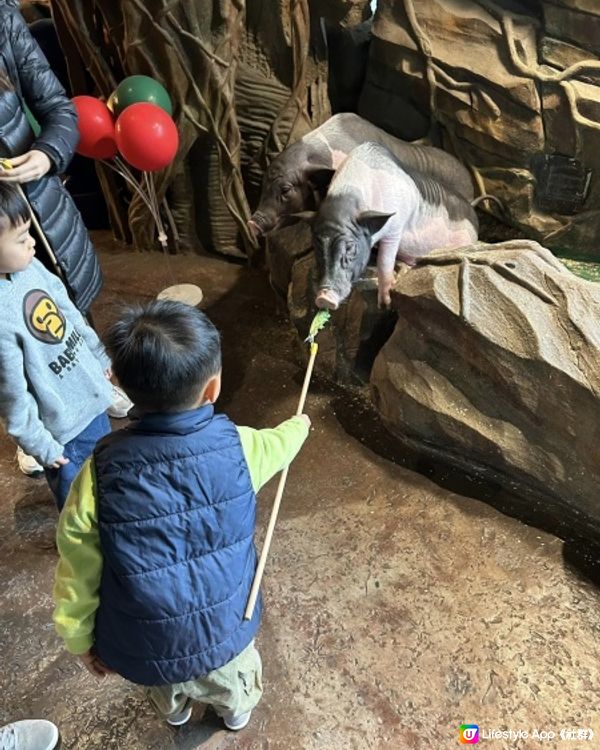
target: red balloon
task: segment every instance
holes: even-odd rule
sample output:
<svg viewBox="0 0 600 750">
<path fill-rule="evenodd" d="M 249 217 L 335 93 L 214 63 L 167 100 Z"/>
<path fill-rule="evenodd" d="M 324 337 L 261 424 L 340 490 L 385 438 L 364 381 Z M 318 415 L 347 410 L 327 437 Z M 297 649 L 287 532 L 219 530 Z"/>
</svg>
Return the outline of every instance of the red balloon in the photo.
<svg viewBox="0 0 600 750">
<path fill-rule="evenodd" d="M 114 121 L 112 114 L 104 102 L 94 97 L 83 95 L 74 97 L 72 101 L 77 112 L 80 137 L 79 143 L 76 149 L 77 153 L 94 159 L 106 159 L 114 157 L 117 152 Z"/>
<path fill-rule="evenodd" d="M 177 128 L 171 117 L 160 107 L 152 103 L 140 102 L 128 106 L 118 117 L 115 130 L 118 149 L 126 161 L 137 169 L 144 171 L 157 171 L 171 163 L 176 155 L 179 144 L 179 138 Z"/>
</svg>

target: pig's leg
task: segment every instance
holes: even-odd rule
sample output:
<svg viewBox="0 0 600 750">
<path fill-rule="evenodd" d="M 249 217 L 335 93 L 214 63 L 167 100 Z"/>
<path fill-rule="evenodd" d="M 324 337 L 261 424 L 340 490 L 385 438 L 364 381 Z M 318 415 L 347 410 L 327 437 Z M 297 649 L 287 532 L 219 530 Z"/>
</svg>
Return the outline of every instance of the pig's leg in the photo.
<svg viewBox="0 0 600 750">
<path fill-rule="evenodd" d="M 389 307 L 391 304 L 391 297 L 390 293 L 396 281 L 394 270 L 396 257 L 398 250 L 398 239 L 382 239 L 379 241 L 377 261 L 378 289 L 378 303 L 380 307 Z"/>
</svg>

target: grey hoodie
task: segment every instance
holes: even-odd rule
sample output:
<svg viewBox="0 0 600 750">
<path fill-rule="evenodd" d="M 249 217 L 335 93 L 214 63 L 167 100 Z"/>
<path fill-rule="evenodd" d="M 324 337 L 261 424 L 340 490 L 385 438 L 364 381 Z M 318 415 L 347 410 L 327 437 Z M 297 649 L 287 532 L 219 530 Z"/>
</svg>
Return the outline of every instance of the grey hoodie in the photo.
<svg viewBox="0 0 600 750">
<path fill-rule="evenodd" d="M 107 409 L 111 402 L 111 386 L 104 373 L 110 362 L 97 336 L 71 301 L 61 281 L 45 269 L 35 258 L 26 269 L 0 281 L 0 416 L 8 432 L 23 449 L 44 465 L 49 465 L 63 454 L 64 445 L 83 431 L 88 424 Z"/>
</svg>

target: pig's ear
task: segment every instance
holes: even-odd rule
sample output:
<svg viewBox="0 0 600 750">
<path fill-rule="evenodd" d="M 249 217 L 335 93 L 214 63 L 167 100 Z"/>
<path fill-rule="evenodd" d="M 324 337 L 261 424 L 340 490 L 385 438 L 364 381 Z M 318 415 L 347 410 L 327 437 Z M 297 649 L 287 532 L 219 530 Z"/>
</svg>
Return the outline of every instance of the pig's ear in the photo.
<svg viewBox="0 0 600 750">
<path fill-rule="evenodd" d="M 316 215 L 316 211 L 303 211 L 299 212 L 288 215 L 291 218 L 304 221 L 311 224 Z"/>
<path fill-rule="evenodd" d="M 330 183 L 334 175 L 336 170 L 330 167 L 313 165 L 307 169 L 306 176 L 309 181 L 319 190 L 326 190 Z"/>
<path fill-rule="evenodd" d="M 395 214 L 393 213 L 385 213 L 374 211 L 366 211 L 359 214 L 356 218 L 357 224 L 366 229 L 372 234 L 374 234 L 381 230 L 389 219 Z"/>
</svg>

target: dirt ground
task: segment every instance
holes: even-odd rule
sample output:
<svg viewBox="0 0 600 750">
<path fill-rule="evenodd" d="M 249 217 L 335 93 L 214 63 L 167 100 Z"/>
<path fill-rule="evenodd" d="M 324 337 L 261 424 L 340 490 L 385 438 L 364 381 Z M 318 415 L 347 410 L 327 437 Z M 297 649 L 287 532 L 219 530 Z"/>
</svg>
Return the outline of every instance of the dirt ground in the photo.
<svg viewBox="0 0 600 750">
<path fill-rule="evenodd" d="M 59 724 L 65 750 L 226 750 L 443 750 L 459 746 L 459 725 L 478 723 L 485 748 L 600 748 L 600 589 L 565 561 L 563 541 L 505 515 L 475 498 L 448 490 L 437 481 L 385 457 L 386 434 L 373 441 L 359 430 L 364 410 L 356 396 L 315 381 L 306 407 L 314 422 L 310 438 L 291 470 L 264 582 L 265 614 L 258 642 L 264 663 L 265 693 L 247 729 L 238 734 L 225 731 L 213 712 L 197 707 L 189 724 L 177 730 L 162 724 L 145 703 L 139 690 L 116 676 L 97 683 L 62 647 L 51 625 L 51 592 L 56 555 L 53 539 L 57 513 L 43 480 L 27 479 L 17 471 L 12 443 L 0 438 L 0 651 L 2 655 L 0 721 L 43 716 Z M 238 423 L 261 427 L 275 424 L 295 412 L 303 371 L 289 324 L 275 315 L 275 305 L 263 273 L 216 259 L 179 257 L 169 259 L 175 280 L 198 283 L 206 293 L 203 306 L 223 332 L 225 390 L 219 407 Z M 116 316 L 119 302 L 149 299 L 172 281 L 161 255 L 135 255 L 105 241 L 101 258 L 107 284 L 93 312 L 100 330 Z M 275 480 L 260 495 L 259 543 L 275 491 Z M 527 739 L 486 739 L 496 729 L 530 733 Z M 594 730 L 594 739 L 560 739 L 560 731 Z M 547 742 L 531 736 L 536 730 L 557 733 Z"/>
</svg>

